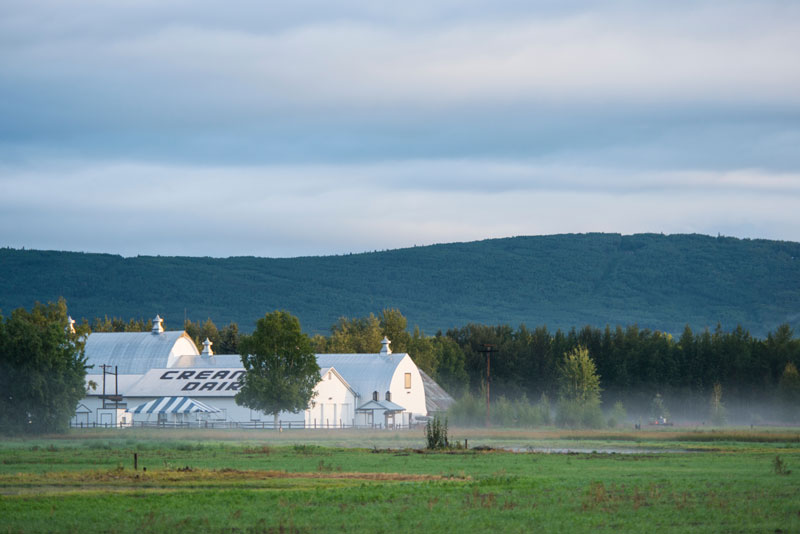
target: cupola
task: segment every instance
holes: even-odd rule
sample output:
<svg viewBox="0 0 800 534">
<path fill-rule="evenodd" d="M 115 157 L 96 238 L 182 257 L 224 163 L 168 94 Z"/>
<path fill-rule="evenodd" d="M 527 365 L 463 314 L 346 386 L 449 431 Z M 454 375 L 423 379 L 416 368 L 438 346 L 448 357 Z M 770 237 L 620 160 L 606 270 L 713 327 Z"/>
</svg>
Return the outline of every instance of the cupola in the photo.
<svg viewBox="0 0 800 534">
<path fill-rule="evenodd" d="M 157 316 L 153 319 L 153 324 L 152 333 L 155 334 L 159 334 L 164 332 L 163 324 L 163 320 L 159 315 L 155 315 Z"/>
</svg>

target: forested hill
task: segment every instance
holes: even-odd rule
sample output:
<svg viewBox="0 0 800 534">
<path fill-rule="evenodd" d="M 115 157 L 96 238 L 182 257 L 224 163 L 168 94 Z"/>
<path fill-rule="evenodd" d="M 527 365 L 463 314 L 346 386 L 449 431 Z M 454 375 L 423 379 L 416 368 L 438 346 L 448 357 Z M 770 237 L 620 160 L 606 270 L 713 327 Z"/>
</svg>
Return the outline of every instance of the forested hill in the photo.
<svg viewBox="0 0 800 534">
<path fill-rule="evenodd" d="M 223 259 L 184 257 L 122 257 L 113 255 L 0 248 L 0 310 L 5 314 L 18 307 L 30 308 L 34 302 L 65 298 L 73 317 L 150 318 L 159 312 L 170 330 L 180 328 L 185 316 L 195 321 L 210 318 L 219 326 L 236 321 L 245 332 L 251 330 L 256 319 L 269 311 L 283 308 L 298 316 L 308 333 L 326 333 L 339 316 L 363 316 L 388 308 L 398 308 L 413 325 L 418 325 L 427 333 L 469 323 L 547 325 L 549 329 L 630 324 L 677 333 L 688 323 L 693 329 L 744 326 L 754 335 L 764 335 L 785 321 L 796 329 L 800 326 L 800 243 L 687 235 L 655 235 L 582 234 L 508 238 L 428 246 L 353 255 L 280 259 L 238 257 Z"/>
</svg>

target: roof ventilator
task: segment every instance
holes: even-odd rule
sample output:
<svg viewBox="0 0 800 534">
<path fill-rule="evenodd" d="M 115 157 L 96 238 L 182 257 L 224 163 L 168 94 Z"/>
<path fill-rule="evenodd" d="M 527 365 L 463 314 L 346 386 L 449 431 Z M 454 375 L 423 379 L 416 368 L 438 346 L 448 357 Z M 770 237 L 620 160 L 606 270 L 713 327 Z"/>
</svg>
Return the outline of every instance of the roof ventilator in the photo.
<svg viewBox="0 0 800 534">
<path fill-rule="evenodd" d="M 163 324 L 163 320 L 159 315 L 155 315 L 157 316 L 153 319 L 153 324 L 152 333 L 155 334 L 159 334 L 164 332 Z"/>
</svg>

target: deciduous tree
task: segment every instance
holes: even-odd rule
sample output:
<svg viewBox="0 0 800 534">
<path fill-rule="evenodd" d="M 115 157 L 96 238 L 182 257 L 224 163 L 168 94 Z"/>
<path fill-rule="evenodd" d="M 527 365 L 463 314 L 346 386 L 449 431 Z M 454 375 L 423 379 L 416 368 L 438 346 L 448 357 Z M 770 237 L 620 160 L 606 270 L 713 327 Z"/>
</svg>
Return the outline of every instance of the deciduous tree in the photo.
<svg viewBox="0 0 800 534">
<path fill-rule="evenodd" d="M 600 379 L 597 374 L 595 365 L 586 348 L 580 346 L 566 354 L 559 367 L 559 386 L 562 397 L 576 401 L 581 404 L 599 403 L 601 390 L 600 385 Z"/>
<path fill-rule="evenodd" d="M 558 414 L 558 422 L 565 426 L 586 426 L 595 427 L 603 425 L 602 416 L 600 409 L 600 380 L 594 363 L 585 347 L 579 346 L 566 354 L 559 366 L 559 389 L 561 397 L 559 401 Z"/>
<path fill-rule="evenodd" d="M 62 299 L 56 303 L 36 304 L 30 312 L 22 308 L 15 310 L 5 321 L 0 316 L 0 427 L 6 431 L 32 433 L 61 432 L 67 429 L 78 402 L 85 394 L 86 359 L 84 355 L 84 331 L 73 332 L 68 321 L 66 302 Z"/>
<path fill-rule="evenodd" d="M 297 413 L 306 409 L 314 393 L 314 388 L 320 379 L 320 370 L 308 336 L 301 331 L 300 322 L 296 317 L 285 311 L 278 311 L 267 314 L 257 321 L 256 328 L 252 335 L 242 336 L 239 346 L 243 366 L 246 372 L 240 389 L 235 398 L 238 404 L 273 415 L 277 427 L 279 412 L 286 411 Z"/>
</svg>

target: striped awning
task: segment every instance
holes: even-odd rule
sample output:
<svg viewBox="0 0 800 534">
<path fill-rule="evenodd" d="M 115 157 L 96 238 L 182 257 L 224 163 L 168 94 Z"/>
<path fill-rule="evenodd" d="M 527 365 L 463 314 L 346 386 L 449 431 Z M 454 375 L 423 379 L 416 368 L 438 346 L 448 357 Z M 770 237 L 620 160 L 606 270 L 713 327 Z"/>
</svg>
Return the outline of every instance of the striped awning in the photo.
<svg viewBox="0 0 800 534">
<path fill-rule="evenodd" d="M 139 405 L 127 411 L 134 414 L 143 413 L 149 414 L 154 413 L 208 413 L 219 412 L 220 410 L 212 406 L 188 397 L 160 397 L 146 403 Z"/>
</svg>

